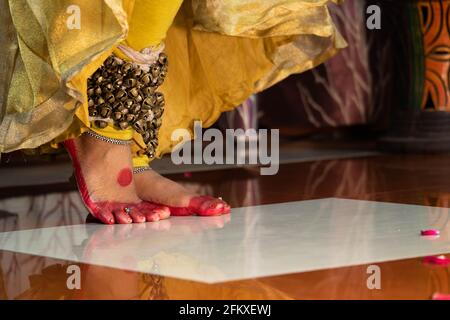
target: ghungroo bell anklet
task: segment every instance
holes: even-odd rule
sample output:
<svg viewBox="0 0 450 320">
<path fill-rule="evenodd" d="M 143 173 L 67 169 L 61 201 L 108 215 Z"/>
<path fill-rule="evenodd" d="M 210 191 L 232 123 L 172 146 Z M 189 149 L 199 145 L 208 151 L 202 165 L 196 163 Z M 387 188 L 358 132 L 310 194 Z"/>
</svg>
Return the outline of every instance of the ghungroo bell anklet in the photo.
<svg viewBox="0 0 450 320">
<path fill-rule="evenodd" d="M 146 145 L 146 150 L 138 153 L 145 154 L 151 158 L 155 157 L 155 152 L 158 145 L 158 132 L 162 122 L 162 115 L 164 111 L 165 101 L 163 94 L 155 90 L 163 83 L 168 71 L 168 62 L 166 54 L 159 53 L 158 59 L 148 67 L 148 71 L 144 71 L 138 64 L 123 61 L 114 55 L 109 56 L 101 67 L 88 79 L 88 108 L 91 121 L 99 128 L 104 128 L 111 122 L 115 128 L 125 130 L 131 126 L 141 135 Z"/>
</svg>

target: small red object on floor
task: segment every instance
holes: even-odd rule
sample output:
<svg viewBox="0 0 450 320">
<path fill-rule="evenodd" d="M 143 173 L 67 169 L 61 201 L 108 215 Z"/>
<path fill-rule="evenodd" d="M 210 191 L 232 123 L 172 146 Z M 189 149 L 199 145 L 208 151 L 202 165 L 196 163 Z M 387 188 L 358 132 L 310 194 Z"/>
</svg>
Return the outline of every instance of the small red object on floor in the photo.
<svg viewBox="0 0 450 320">
<path fill-rule="evenodd" d="M 431 229 L 427 230 L 422 230 L 421 233 L 422 236 L 438 236 L 440 235 L 440 231 L 435 229 Z"/>
<path fill-rule="evenodd" d="M 438 293 L 439 292 L 432 294 L 432 300 L 450 300 L 450 294 Z"/>
<path fill-rule="evenodd" d="M 450 265 L 450 259 L 443 255 L 438 255 L 440 256 L 429 256 L 424 258 L 424 263 L 431 264 L 435 265 L 446 266 Z"/>
<path fill-rule="evenodd" d="M 184 175 L 185 178 L 189 178 L 192 177 L 192 173 L 190 172 L 185 172 Z"/>
</svg>

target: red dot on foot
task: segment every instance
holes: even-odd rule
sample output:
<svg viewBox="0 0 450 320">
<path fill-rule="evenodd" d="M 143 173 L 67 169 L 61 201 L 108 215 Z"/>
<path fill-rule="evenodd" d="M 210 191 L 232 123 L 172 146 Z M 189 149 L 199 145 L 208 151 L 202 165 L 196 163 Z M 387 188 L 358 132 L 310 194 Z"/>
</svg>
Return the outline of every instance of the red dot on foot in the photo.
<svg viewBox="0 0 450 320">
<path fill-rule="evenodd" d="M 123 168 L 119 173 L 117 177 L 117 182 L 118 182 L 120 186 L 125 187 L 131 184 L 133 177 L 131 169 L 127 168 Z"/>
</svg>

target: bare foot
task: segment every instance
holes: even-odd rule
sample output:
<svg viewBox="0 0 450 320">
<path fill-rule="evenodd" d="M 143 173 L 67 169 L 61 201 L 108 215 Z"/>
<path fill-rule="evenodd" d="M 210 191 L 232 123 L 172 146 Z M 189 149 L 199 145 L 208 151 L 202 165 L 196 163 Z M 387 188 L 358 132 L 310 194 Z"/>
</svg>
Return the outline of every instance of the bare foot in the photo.
<svg viewBox="0 0 450 320">
<path fill-rule="evenodd" d="M 64 144 L 72 159 L 75 175 L 80 193 L 85 204 L 91 214 L 105 224 L 112 224 L 116 223 L 125 224 L 159 220 L 159 213 L 155 209 L 142 202 L 137 195 L 132 172 L 132 163 L 129 146 L 107 143 L 85 134 L 75 139 L 66 140 Z"/>
<path fill-rule="evenodd" d="M 188 190 L 179 184 L 164 177 L 152 170 L 147 170 L 134 175 L 135 179 L 137 194 L 140 199 L 150 202 L 164 205 L 169 207 L 172 216 L 184 216 L 191 215 L 212 216 L 230 213 L 230 207 L 226 202 L 219 198 L 215 198 L 211 196 L 202 196 L 194 193 Z"/>
</svg>

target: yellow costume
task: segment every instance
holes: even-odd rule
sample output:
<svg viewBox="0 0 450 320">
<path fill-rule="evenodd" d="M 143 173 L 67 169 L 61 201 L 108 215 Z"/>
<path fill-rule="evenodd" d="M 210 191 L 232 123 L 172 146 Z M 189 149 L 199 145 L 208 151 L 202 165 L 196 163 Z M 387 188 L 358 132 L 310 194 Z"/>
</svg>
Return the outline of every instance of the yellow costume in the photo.
<svg viewBox="0 0 450 320">
<path fill-rule="evenodd" d="M 21 149 L 37 149 L 48 151 L 65 139 L 77 136 L 91 127 L 87 110 L 87 80 L 112 52 L 123 57 L 116 45 L 122 43 L 137 51 L 147 47 L 155 46 L 164 40 L 170 62 L 168 76 L 161 89 L 165 95 L 167 102 L 159 137 L 157 156 L 170 151 L 175 142 L 171 141 L 171 131 L 180 128 L 192 129 L 194 120 L 201 120 L 204 126 L 211 126 L 221 113 L 237 106 L 253 93 L 263 90 L 293 73 L 302 72 L 324 62 L 346 44 L 334 26 L 327 9 L 328 0 L 186 0 L 182 5 L 182 0 L 44 0 L 40 1 L 10 0 L 0 3 L 0 23 L 2 30 L 0 37 L 0 62 L 3 66 L 0 76 L 0 153 Z M 130 130 L 120 131 L 107 127 L 107 134 L 112 137 L 134 137 L 134 152 L 143 146 L 142 137 Z M 79 17 L 79 25 L 71 25 Z"/>
</svg>

